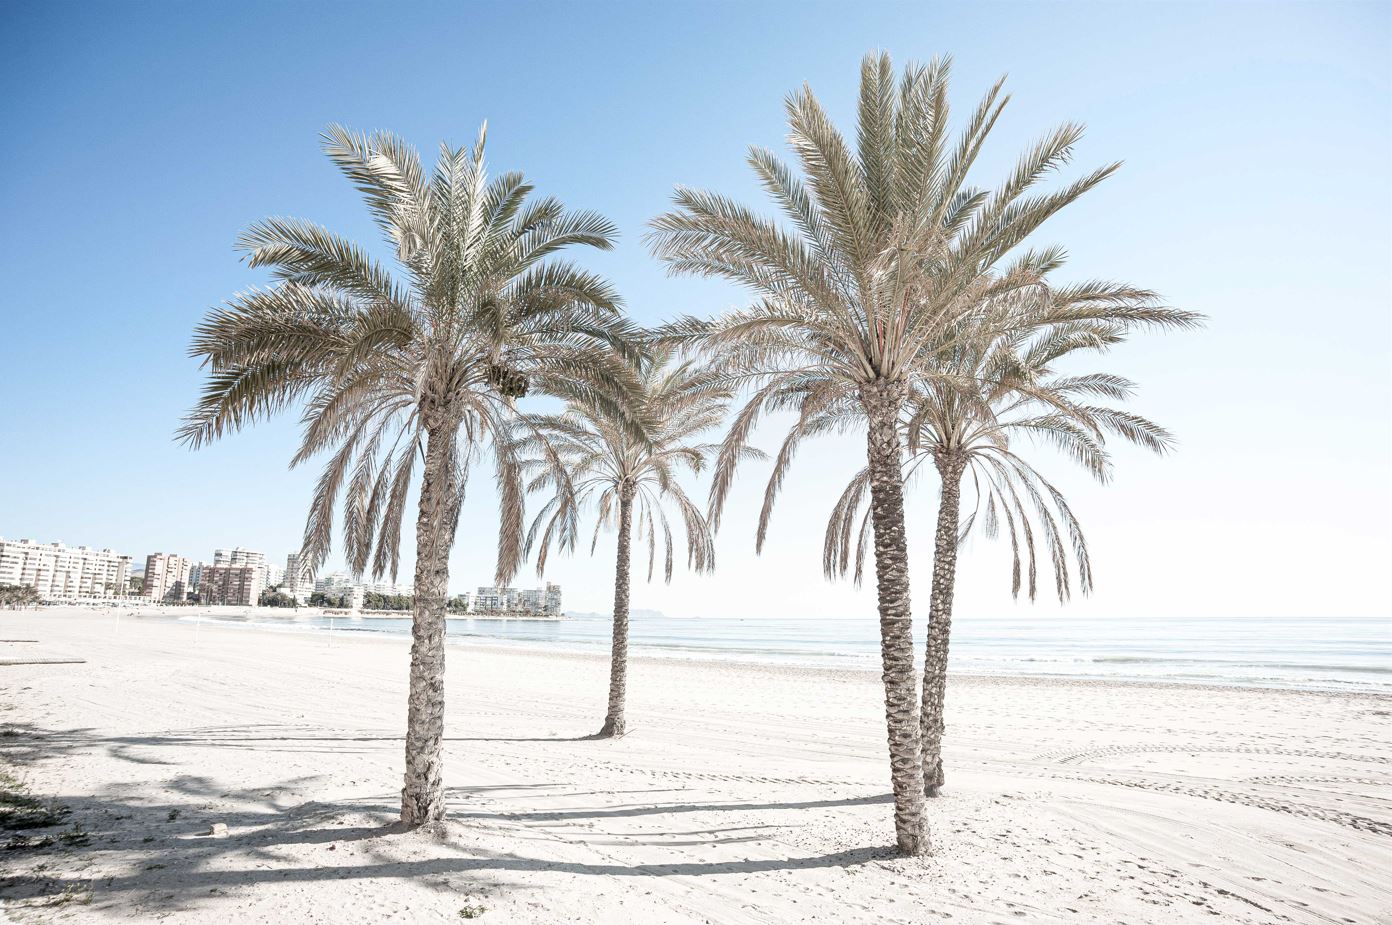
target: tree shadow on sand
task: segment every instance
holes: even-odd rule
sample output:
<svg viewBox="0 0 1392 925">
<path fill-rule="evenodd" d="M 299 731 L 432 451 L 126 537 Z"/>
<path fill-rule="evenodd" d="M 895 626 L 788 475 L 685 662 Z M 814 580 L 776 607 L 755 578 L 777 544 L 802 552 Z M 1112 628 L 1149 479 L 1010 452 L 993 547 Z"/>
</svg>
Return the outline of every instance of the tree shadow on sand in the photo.
<svg viewBox="0 0 1392 925">
<path fill-rule="evenodd" d="M 79 749 L 104 748 L 114 757 L 139 764 L 171 764 L 156 758 L 138 754 L 138 749 L 156 749 L 184 745 L 247 750 L 260 752 L 327 753 L 369 752 L 385 748 L 398 748 L 404 745 L 404 735 L 363 735 L 337 734 L 312 727 L 277 724 L 247 724 L 200 727 L 180 731 L 129 735 L 102 735 L 90 728 L 52 730 L 25 723 L 8 723 L 0 731 L 0 757 L 14 764 L 26 764 L 38 759 L 64 755 Z M 594 740 L 596 735 L 570 736 L 476 736 L 444 737 L 446 743 L 491 742 L 540 743 L 576 743 Z"/>
<path fill-rule="evenodd" d="M 124 785 L 99 794 L 55 795 L 90 837 L 86 845 L 41 852 L 9 852 L 14 863 L 0 882 L 0 895 L 26 906 L 49 906 L 77 902 L 150 916 L 204 905 L 220 896 L 265 884 L 343 882 L 406 878 L 429 890 L 521 888 L 512 875 L 542 871 L 605 877 L 714 876 L 855 866 L 895 856 L 888 846 L 788 858 L 789 846 L 775 839 L 781 825 L 662 825 L 662 817 L 687 818 L 694 813 L 716 814 L 843 807 L 889 802 L 887 795 L 801 801 L 687 802 L 656 795 L 673 793 L 669 788 L 585 791 L 568 784 L 540 781 L 504 785 L 449 788 L 450 822 L 434 831 L 405 832 L 396 821 L 398 805 L 393 795 L 281 805 L 267 796 L 303 793 L 306 777 L 232 790 L 208 777 L 184 775 L 159 783 L 169 795 L 147 800 Z M 0 737 L 0 756 L 12 763 L 68 755 L 85 748 L 105 748 L 118 757 L 148 764 L 129 750 L 149 745 L 207 744 L 215 729 L 177 735 L 101 737 L 88 730 L 43 731 L 34 727 L 15 728 L 16 735 Z M 646 847 L 649 859 L 653 850 L 672 848 L 671 862 L 614 864 L 589 846 Z M 684 848 L 721 846 L 750 856 L 713 860 L 690 860 Z M 612 830 L 606 820 L 649 816 L 657 826 L 641 832 Z M 568 800 L 566 808 L 515 811 L 517 800 L 531 803 L 555 796 Z M 265 740 L 228 727 L 222 741 Z M 205 835 L 214 821 L 227 826 L 227 836 Z M 633 802 L 614 804 L 613 797 L 633 794 Z M 591 796 L 595 805 L 573 805 Z M 547 857 L 558 851 L 573 858 Z"/>
</svg>

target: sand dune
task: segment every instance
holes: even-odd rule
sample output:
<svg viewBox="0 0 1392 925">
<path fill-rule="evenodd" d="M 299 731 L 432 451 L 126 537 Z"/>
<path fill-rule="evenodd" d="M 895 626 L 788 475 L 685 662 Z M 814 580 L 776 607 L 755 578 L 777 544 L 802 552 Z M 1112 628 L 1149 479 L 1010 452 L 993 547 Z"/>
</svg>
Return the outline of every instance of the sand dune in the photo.
<svg viewBox="0 0 1392 925">
<path fill-rule="evenodd" d="M 88 835 L 87 844 L 5 852 L 4 909 L 14 921 L 83 920 L 290 922 L 460 921 L 461 912 L 487 922 L 1213 922 L 1372 923 L 1392 917 L 1392 888 L 1385 874 L 1392 846 L 1392 698 L 1369 695 L 957 677 L 950 688 L 948 793 L 931 804 L 935 856 L 919 861 L 893 858 L 879 680 L 860 673 L 636 658 L 630 680 L 630 734 L 617 742 L 585 740 L 602 720 L 606 659 L 470 645 L 450 649 L 447 772 L 452 820 L 439 834 L 395 832 L 407 647 L 394 639 L 300 634 L 155 622 L 72 613 L 0 613 L 0 637 L 40 639 L 22 647 L 25 658 L 85 658 L 87 663 L 0 666 L 0 758 L 39 794 L 58 798 Z M 225 838 L 200 835 L 216 822 L 229 827 Z"/>
</svg>

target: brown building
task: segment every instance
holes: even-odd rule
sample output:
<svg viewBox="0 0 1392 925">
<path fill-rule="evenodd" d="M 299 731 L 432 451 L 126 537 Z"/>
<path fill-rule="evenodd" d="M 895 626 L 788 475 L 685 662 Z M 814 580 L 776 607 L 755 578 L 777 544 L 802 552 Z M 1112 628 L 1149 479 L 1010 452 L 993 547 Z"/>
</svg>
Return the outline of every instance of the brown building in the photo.
<svg viewBox="0 0 1392 925">
<path fill-rule="evenodd" d="M 245 606 L 257 604 L 261 593 L 264 589 L 264 568 L 247 565 L 205 565 L 202 569 L 199 586 L 199 601 L 204 604 Z"/>
<path fill-rule="evenodd" d="M 174 554 L 154 553 L 147 557 L 144 577 L 143 596 L 157 602 L 183 602 L 190 588 L 190 570 L 193 562 L 183 557 Z"/>
</svg>

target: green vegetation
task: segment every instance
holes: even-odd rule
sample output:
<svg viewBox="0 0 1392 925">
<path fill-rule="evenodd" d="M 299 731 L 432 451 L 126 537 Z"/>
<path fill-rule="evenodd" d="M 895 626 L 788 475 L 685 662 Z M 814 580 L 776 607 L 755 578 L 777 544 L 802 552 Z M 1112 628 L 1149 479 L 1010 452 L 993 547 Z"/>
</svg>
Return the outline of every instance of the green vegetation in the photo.
<svg viewBox="0 0 1392 925">
<path fill-rule="evenodd" d="M 414 599 L 412 595 L 391 595 L 375 592 L 365 592 L 363 599 L 363 608 L 369 610 L 377 610 L 409 612 L 413 609 Z"/>
<path fill-rule="evenodd" d="M 7 770 L 0 768 L 0 830 L 15 833 L 4 841 L 2 847 L 8 851 L 39 850 L 53 847 L 68 848 L 86 846 L 91 838 L 80 824 L 75 822 L 66 831 L 35 834 L 35 830 L 52 828 L 65 822 L 71 814 L 70 808 L 54 800 L 44 801 L 32 796 L 23 780 Z"/>
<path fill-rule="evenodd" d="M 0 606 L 11 607 L 32 606 L 40 603 L 40 596 L 34 587 L 27 585 L 0 584 Z"/>
<path fill-rule="evenodd" d="M 0 769 L 0 829 L 13 831 L 54 826 L 64 821 L 70 812 L 67 807 L 52 801 L 45 802 L 31 795 L 23 781 L 10 772 Z"/>
</svg>

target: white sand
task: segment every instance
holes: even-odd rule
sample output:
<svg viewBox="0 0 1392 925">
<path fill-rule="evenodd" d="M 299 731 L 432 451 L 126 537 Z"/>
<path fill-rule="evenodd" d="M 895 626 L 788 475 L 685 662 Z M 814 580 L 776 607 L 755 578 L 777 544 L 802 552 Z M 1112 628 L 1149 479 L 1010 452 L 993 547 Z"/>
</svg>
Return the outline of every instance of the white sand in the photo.
<svg viewBox="0 0 1392 925">
<path fill-rule="evenodd" d="M 92 614 L 0 611 L 0 638 L 39 638 L 39 644 L 0 644 L 0 657 L 85 657 L 86 664 L 0 666 L 0 757 L 38 792 L 65 802 L 92 839 L 86 847 L 3 852 L 5 912 L 16 921 L 276 922 L 460 921 L 460 909 L 482 907 L 481 922 L 1216 922 L 1367 923 L 1392 920 L 1391 699 L 1377 696 L 955 677 L 950 688 L 948 795 L 930 804 L 936 855 L 924 860 L 893 859 L 879 680 L 866 674 L 635 658 L 630 681 L 630 735 L 619 741 L 583 740 L 602 720 L 607 659 L 472 646 L 450 647 L 447 775 L 452 819 L 442 836 L 391 831 L 400 783 L 407 645 L 393 639 L 314 635 L 203 626 L 157 622 Z M 215 821 L 229 826 L 225 839 L 200 836 Z"/>
</svg>

